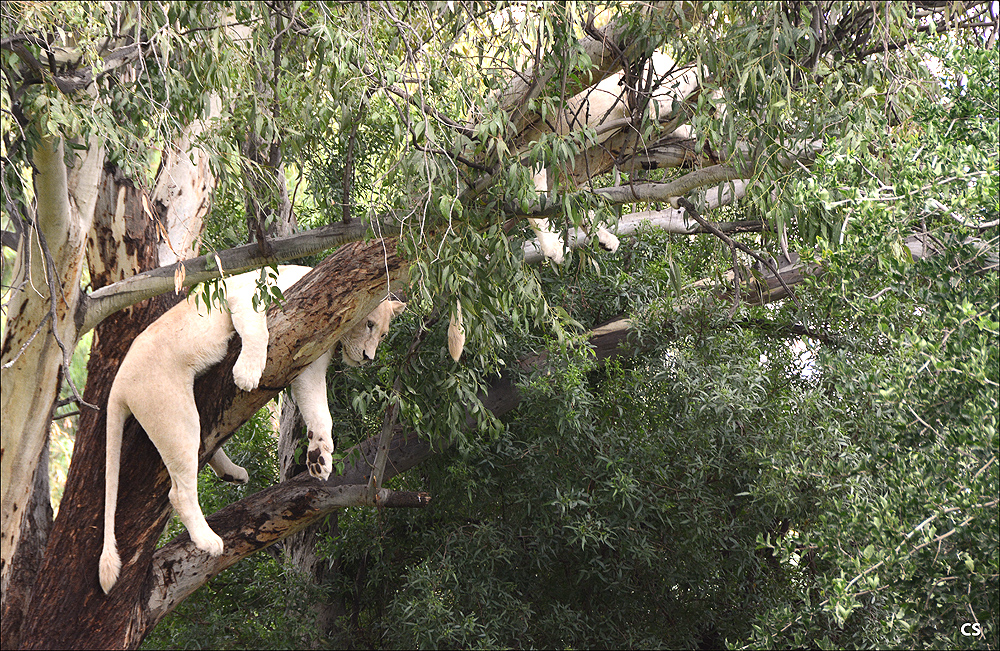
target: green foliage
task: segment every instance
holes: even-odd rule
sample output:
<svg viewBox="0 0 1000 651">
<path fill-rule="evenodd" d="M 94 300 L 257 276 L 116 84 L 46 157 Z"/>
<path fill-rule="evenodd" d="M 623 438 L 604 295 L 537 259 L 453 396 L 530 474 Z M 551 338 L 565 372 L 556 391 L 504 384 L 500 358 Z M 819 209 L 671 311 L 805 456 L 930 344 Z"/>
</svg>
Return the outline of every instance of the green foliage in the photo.
<svg viewBox="0 0 1000 651">
<path fill-rule="evenodd" d="M 344 631 L 392 647 L 599 646 L 766 646 L 977 648 L 995 646 L 997 623 L 997 499 L 998 282 L 995 269 L 996 229 L 970 229 L 970 225 L 996 220 L 996 106 L 952 85 L 953 102 L 922 104 L 912 123 L 883 125 L 877 149 L 831 144 L 800 200 L 821 215 L 847 214 L 847 227 L 800 231 L 801 242 L 817 242 L 827 274 L 799 292 L 804 307 L 740 308 L 731 319 L 710 301 L 672 299 L 669 288 L 709 273 L 726 258 L 702 243 L 648 234 L 596 269 L 582 256 L 567 270 L 546 270 L 540 275 L 547 299 L 586 328 L 620 312 L 647 316 L 641 335 L 659 344 L 651 353 L 599 370 L 581 349 L 550 342 L 546 365 L 520 380 L 524 402 L 493 437 L 464 437 L 456 451 L 401 482 L 402 487 L 434 487 L 435 505 L 427 511 L 353 519 L 342 525 L 350 540 L 376 540 L 365 547 L 347 541 L 332 550 L 348 576 L 363 563 L 380 568 L 343 594 L 361 604 L 360 616 Z M 836 346 L 807 345 L 805 353 L 750 326 L 757 320 L 816 323 L 839 335 Z M 921 223 L 934 228 L 939 255 L 915 263 L 901 238 Z M 955 55 L 972 79 L 995 64 L 995 54 L 966 50 Z M 893 185 L 892 200 L 860 200 L 871 192 Z M 927 198 L 968 211 L 959 222 Z M 963 624 L 980 623 L 984 637 L 965 635 Z M 530 331 L 508 341 L 525 341 L 538 345 Z M 963 129 L 941 128 L 957 117 Z M 995 95 L 985 82 L 982 98 Z"/>
<path fill-rule="evenodd" d="M 779 544 L 781 558 L 799 573 L 797 598 L 760 619 L 757 642 L 768 647 L 813 644 L 832 647 L 995 648 L 998 628 L 997 473 L 998 338 L 1000 285 L 995 271 L 998 215 L 996 50 L 939 48 L 953 67 L 945 71 L 947 101 L 923 104 L 913 121 L 888 132 L 877 160 L 835 153 L 828 178 L 836 182 L 855 169 L 856 175 L 842 186 L 853 185 L 859 198 L 880 188 L 897 196 L 876 201 L 845 201 L 851 225 L 846 240 L 851 246 L 828 256 L 830 276 L 822 281 L 825 295 L 816 306 L 828 321 L 860 333 L 883 353 L 876 359 L 827 350 L 817 357 L 817 369 L 827 390 L 873 420 L 859 448 L 864 460 L 856 472 L 870 487 L 849 500 L 832 501 L 817 517 L 797 525 Z M 919 224 L 931 229 L 939 255 L 915 262 L 900 244 L 902 235 Z M 962 625 L 980 623 L 982 636 L 969 635 Z M 958 84 L 958 70 L 979 83 Z M 974 227 L 992 221 L 991 229 Z"/>
</svg>

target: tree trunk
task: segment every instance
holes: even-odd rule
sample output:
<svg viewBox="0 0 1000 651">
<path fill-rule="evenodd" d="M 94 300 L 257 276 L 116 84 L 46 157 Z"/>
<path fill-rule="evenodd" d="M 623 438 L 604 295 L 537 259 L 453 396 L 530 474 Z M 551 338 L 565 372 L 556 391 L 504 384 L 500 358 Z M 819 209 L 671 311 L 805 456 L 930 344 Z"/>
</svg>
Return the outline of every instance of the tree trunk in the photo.
<svg viewBox="0 0 1000 651">
<path fill-rule="evenodd" d="M 188 155 L 169 155 L 161 169 L 157 200 L 151 207 L 143 199 L 143 191 L 130 182 L 116 166 L 104 165 L 102 176 L 91 183 L 95 196 L 92 225 L 86 255 L 93 289 L 105 287 L 143 270 L 159 267 L 158 247 L 168 251 L 171 259 L 188 257 L 206 211 L 210 177 L 198 172 Z M 73 519 L 81 496 L 103 485 L 104 453 L 103 413 L 82 406 L 79 427 L 59 518 L 54 525 L 49 547 L 29 599 L 21 604 L 32 613 L 39 599 L 51 599 L 53 595 L 42 593 L 46 575 L 60 582 L 59 573 L 69 566 L 85 566 L 91 562 L 77 542 L 78 537 L 87 535 Z M 108 317 L 95 331 L 88 368 L 88 380 L 83 401 L 93 405 L 104 406 L 115 374 L 134 337 L 181 298 L 177 295 L 165 294 L 142 302 Z M 5 618 L 4 635 L 28 645 L 37 637 L 30 617 L 9 621 Z M 123 445 L 124 454 L 132 455 L 133 448 L 156 455 L 147 437 L 137 441 L 127 439 Z M 57 583 L 69 604 L 79 597 L 80 582 Z M 122 485 L 128 487 L 131 467 L 127 466 L 122 471 Z M 158 237 L 161 233 L 174 234 L 174 241 L 167 244 Z M 175 196 L 184 199 L 171 205 L 169 198 Z M 58 549 L 58 558 L 52 556 L 52 549 Z M 180 142 L 181 147 L 187 146 L 185 136 Z M 180 183 L 187 192 L 177 191 Z"/>
<path fill-rule="evenodd" d="M 204 217 L 208 214 L 215 183 L 205 151 L 191 145 L 206 128 L 207 123 L 221 114 L 221 99 L 213 93 L 209 100 L 208 114 L 204 120 L 194 120 L 184 131 L 163 153 L 162 167 L 152 194 L 152 200 L 165 235 L 158 244 L 159 264 L 166 265 L 198 254 L 198 240 L 202 232 Z"/>
<path fill-rule="evenodd" d="M 107 165 L 103 174 L 94 219 L 92 245 L 87 252 L 92 285 L 96 288 L 115 282 L 139 269 L 158 267 L 158 240 L 156 224 L 145 215 L 140 192 L 115 167 Z M 79 528 L 74 518 L 81 495 L 103 486 L 104 452 L 104 436 L 81 435 L 96 430 L 98 421 L 103 424 L 103 412 L 83 407 L 59 516 L 53 529 L 48 552 L 36 580 L 30 609 L 36 608 L 40 597 L 39 586 L 46 584 L 44 578 L 56 573 L 56 591 L 71 602 L 81 597 L 81 580 L 60 581 L 58 574 L 68 567 L 85 566 L 94 561 L 85 555 L 78 556 L 86 548 L 78 546 L 77 539 L 90 533 Z M 88 368 L 88 381 L 84 394 L 85 402 L 101 406 L 106 404 L 108 391 L 118 367 L 134 337 L 179 298 L 169 295 L 143 301 L 129 309 L 113 314 L 96 328 Z M 37 634 L 29 628 L 32 619 L 29 614 L 24 620 L 25 627 L 20 646 L 30 645 Z M 137 441 L 131 440 L 125 444 L 126 455 L 132 455 Z M 129 486 L 129 474 L 123 471 L 122 486 Z M 53 558 L 52 549 L 58 549 L 59 558 Z M 151 450 L 148 439 L 141 442 Z"/>
<path fill-rule="evenodd" d="M 328 575 L 337 573 L 336 560 L 334 567 L 328 567 L 328 561 L 319 555 L 316 548 L 317 537 L 322 534 L 339 536 L 338 512 L 334 511 L 325 518 L 321 518 L 301 531 L 290 535 L 282 541 L 282 556 L 284 561 L 297 569 L 303 579 L 317 585 L 324 585 Z M 295 452 L 304 434 L 304 424 L 296 405 L 287 393 L 283 396 L 280 414 L 278 451 L 279 465 L 279 481 L 283 482 L 307 472 L 306 465 L 295 461 Z M 328 634 L 332 631 L 337 619 L 344 613 L 341 603 L 326 599 L 312 604 L 316 630 Z M 305 639 L 303 645 L 317 647 L 322 641 Z"/>
<path fill-rule="evenodd" d="M 93 218 L 97 184 L 104 156 L 103 148 L 95 136 L 83 155 L 75 153 L 71 156 L 72 167 L 67 169 L 63 140 L 42 140 L 34 154 L 36 210 L 34 226 L 21 239 L 6 320 L 7 327 L 0 356 L 4 368 L 0 399 L 4 422 L 0 452 L 0 492 L 2 496 L 2 539 L 0 543 L 0 591 L 6 594 L 12 564 L 22 529 L 22 519 L 30 498 L 35 469 L 47 440 L 52 405 L 58 394 L 61 365 L 75 347 L 79 326 L 76 320 L 85 247 Z"/>
<path fill-rule="evenodd" d="M 5 649 L 20 648 L 19 634 L 24 613 L 27 607 L 38 570 L 41 565 L 52 524 L 53 510 L 51 504 L 48 476 L 49 446 L 47 441 L 36 467 L 31 496 L 27 508 L 27 515 L 22 521 L 21 537 L 10 570 L 10 579 L 3 597 L 2 616 L 3 625 L 0 629 L 0 645 Z"/>
</svg>

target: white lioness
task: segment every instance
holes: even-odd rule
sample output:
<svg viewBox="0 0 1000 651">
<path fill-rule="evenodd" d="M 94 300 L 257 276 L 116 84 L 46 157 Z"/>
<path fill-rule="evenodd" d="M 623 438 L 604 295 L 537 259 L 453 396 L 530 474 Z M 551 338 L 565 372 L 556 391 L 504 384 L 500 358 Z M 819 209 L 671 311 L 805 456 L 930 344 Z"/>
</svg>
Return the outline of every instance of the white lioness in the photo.
<svg viewBox="0 0 1000 651">
<path fill-rule="evenodd" d="M 99 569 L 100 583 L 106 594 L 117 581 L 121 566 L 115 539 L 115 516 L 123 424 L 129 415 L 134 415 L 159 452 L 170 475 L 172 487 L 168 496 L 196 546 L 214 556 L 223 553 L 223 541 L 208 525 L 199 506 L 197 491 L 198 456 L 201 428 L 193 392 L 193 380 L 224 357 L 231 337 L 238 332 L 242 340 L 241 352 L 232 370 L 237 387 L 249 392 L 258 386 L 267 358 L 268 334 L 265 314 L 252 309 L 258 272 L 252 272 L 225 279 L 227 308 L 196 306 L 193 297 L 173 307 L 136 337 L 122 363 L 110 390 L 107 411 L 106 493 L 104 542 Z M 292 395 L 307 426 L 310 442 L 306 460 L 311 475 L 326 480 L 332 469 L 332 420 L 327 402 L 326 371 L 332 355 L 332 348 L 306 367 L 291 385 Z M 341 339 L 344 363 L 355 367 L 373 359 L 379 342 L 387 332 L 391 319 L 402 311 L 406 304 L 387 299 Z M 221 479 L 242 484 L 249 479 L 246 471 L 232 462 L 220 447 L 208 463 Z M 279 266 L 276 285 L 284 292 L 311 270 L 306 266 Z"/>
</svg>

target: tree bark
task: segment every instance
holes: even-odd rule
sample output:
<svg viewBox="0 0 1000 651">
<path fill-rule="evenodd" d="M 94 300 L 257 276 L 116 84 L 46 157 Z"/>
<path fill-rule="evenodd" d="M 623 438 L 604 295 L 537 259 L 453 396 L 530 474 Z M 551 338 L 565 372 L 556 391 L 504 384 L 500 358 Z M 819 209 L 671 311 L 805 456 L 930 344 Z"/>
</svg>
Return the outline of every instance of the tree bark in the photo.
<svg viewBox="0 0 1000 651">
<path fill-rule="evenodd" d="M 0 450 L 0 491 L 2 495 L 2 539 L 0 543 L 0 591 L 6 594 L 10 569 L 22 528 L 21 523 L 30 497 L 35 468 L 47 439 L 52 405 L 58 393 L 61 365 L 75 347 L 79 330 L 75 311 L 81 294 L 80 283 L 85 248 L 93 217 L 97 185 L 104 157 L 103 147 L 95 136 L 84 153 L 71 156 L 73 166 L 67 169 L 63 140 L 44 139 L 34 153 L 36 210 L 34 228 L 21 239 L 6 322 L 7 327 L 0 356 L 4 369 L 0 400 L 4 420 Z"/>
<path fill-rule="evenodd" d="M 215 180 L 208 163 L 206 151 L 191 145 L 205 130 L 209 121 L 221 115 L 221 99 L 213 93 L 209 100 L 209 111 L 205 119 L 193 121 L 175 141 L 165 148 L 161 170 L 157 176 L 157 182 L 152 194 L 152 200 L 163 229 L 158 248 L 159 264 L 166 265 L 197 255 L 198 243 L 204 224 L 204 218 L 209 212 Z"/>
<path fill-rule="evenodd" d="M 177 237 L 178 232 L 199 233 L 208 197 L 200 199 L 196 192 L 207 190 L 207 185 L 189 186 L 182 202 L 170 209 L 166 194 L 151 207 L 159 213 L 154 216 L 142 193 L 115 165 L 105 164 L 100 178 L 92 183 L 96 198 L 86 254 L 92 286 L 98 288 L 109 286 L 142 269 L 157 268 L 159 264 L 158 249 L 168 250 L 172 259 L 189 256 L 195 237 Z M 80 494 L 102 485 L 93 479 L 104 474 L 103 413 L 82 407 L 73 459 L 65 488 L 63 507 L 50 540 L 61 556 L 57 560 L 48 555 L 38 571 L 45 571 L 37 581 L 29 603 L 34 607 L 39 596 L 38 585 L 44 585 L 44 577 L 68 564 L 90 562 L 89 558 L 76 556 L 76 539 L 81 533 L 72 517 Z M 116 312 L 96 329 L 88 367 L 88 381 L 84 394 L 84 402 L 100 406 L 106 404 L 107 394 L 119 365 L 135 336 L 181 298 L 174 294 L 165 294 L 136 304 L 130 309 Z M 185 155 L 180 162 L 163 164 L 157 188 L 176 187 L 177 179 L 200 177 Z M 98 450 L 92 445 L 95 437 L 80 436 L 79 432 L 94 431 L 99 427 L 101 444 Z M 164 225 L 173 216 L 175 241 L 167 245 L 159 236 L 170 236 L 171 229 Z M 5 618 L 5 636 L 21 637 L 19 626 L 9 626 Z M 66 591 L 68 600 L 75 599 L 78 593 L 73 586 Z M 147 439 L 132 443 L 153 450 Z M 129 485 L 130 476 L 123 471 L 123 485 Z M 182 220 L 188 225 L 186 230 L 181 227 Z M 31 620 L 24 618 L 26 628 Z"/>
<path fill-rule="evenodd" d="M 87 255 L 92 284 L 96 287 L 108 285 L 139 269 L 158 266 L 158 230 L 155 223 L 146 216 L 141 199 L 141 191 L 125 178 L 116 167 L 105 166 L 96 206 L 92 240 Z M 80 436 L 84 432 L 93 432 L 103 420 L 103 412 L 85 408 L 81 412 L 73 458 L 67 478 L 62 505 L 50 539 L 51 546 L 36 581 L 31 607 L 36 608 L 41 598 L 37 586 L 46 585 L 45 577 L 74 564 L 88 565 L 93 559 L 78 555 L 76 539 L 89 533 L 79 530 L 73 517 L 82 494 L 103 487 L 104 451 L 102 429 L 100 448 L 95 448 L 96 437 Z M 101 406 L 106 405 L 107 393 L 119 365 L 135 336 L 180 298 L 168 294 L 137 304 L 130 309 L 115 313 L 96 330 L 88 366 L 88 381 L 84 394 L 85 402 Z M 69 603 L 80 597 L 80 584 L 68 581 L 57 585 Z M 134 449 L 137 443 L 153 450 L 148 440 L 127 442 L 125 453 L 130 458 L 137 454 Z M 30 635 L 31 614 L 24 617 L 25 635 Z M 126 486 L 135 478 L 123 472 L 121 485 Z M 59 549 L 60 559 L 51 557 L 51 549 Z M 30 644 L 31 638 L 23 636 L 21 647 Z"/>
<path fill-rule="evenodd" d="M 28 503 L 26 516 L 22 521 L 22 530 L 20 540 L 10 568 L 10 579 L 3 595 L 2 616 L 3 625 L 0 629 L 0 645 L 5 649 L 20 648 L 19 634 L 24 613 L 27 608 L 37 573 L 44 557 L 44 552 L 52 524 L 53 510 L 51 504 L 48 476 L 49 462 L 49 446 L 47 441 L 35 470 L 31 496 Z"/>
<path fill-rule="evenodd" d="M 304 579 L 317 585 L 323 585 L 328 574 L 337 572 L 337 566 L 328 567 L 328 561 L 317 553 L 316 544 L 317 537 L 322 534 L 339 536 L 338 512 L 334 511 L 325 518 L 320 518 L 299 532 L 291 534 L 282 541 L 282 556 L 285 562 L 295 567 Z M 304 434 L 304 425 L 297 407 L 287 392 L 282 398 L 279 428 L 278 450 L 279 468 L 279 481 L 283 482 L 307 472 L 305 464 L 295 462 L 295 452 Z M 324 599 L 311 605 L 314 614 L 316 630 L 328 634 L 343 611 L 340 603 Z M 303 640 L 306 646 L 315 646 L 320 640 Z"/>
</svg>

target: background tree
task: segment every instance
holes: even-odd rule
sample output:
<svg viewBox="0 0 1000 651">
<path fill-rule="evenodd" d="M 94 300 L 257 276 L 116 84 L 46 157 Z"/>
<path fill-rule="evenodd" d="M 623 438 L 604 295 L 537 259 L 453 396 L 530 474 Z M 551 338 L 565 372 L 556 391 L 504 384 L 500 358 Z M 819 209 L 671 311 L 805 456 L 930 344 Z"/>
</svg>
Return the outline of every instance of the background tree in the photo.
<svg viewBox="0 0 1000 651">
<path fill-rule="evenodd" d="M 345 505 L 427 504 L 413 489 L 435 493 L 434 512 L 397 519 L 381 512 L 348 510 L 319 547 L 332 571 L 333 627 L 343 643 L 447 645 L 629 645 L 982 643 L 954 632 L 970 620 L 996 635 L 996 194 L 996 15 L 992 4 L 735 3 L 706 5 L 390 4 L 271 3 L 119 5 L 8 3 L 3 9 L 4 242 L 18 248 L 5 299 L 3 410 L 3 646 L 132 647 L 211 576 Z M 372 234 L 382 239 L 340 247 L 269 314 L 274 345 L 260 391 L 239 394 L 229 379 L 235 352 L 197 384 L 206 456 L 311 360 L 282 350 L 320 351 L 392 289 L 406 287 L 412 309 L 378 372 L 334 374 L 342 450 L 369 436 L 344 457 L 344 472 L 323 485 L 302 475 L 244 497 L 209 518 L 228 551 L 208 560 L 184 536 L 155 549 L 168 520 L 167 475 L 136 425 L 127 435 L 118 531 L 127 567 L 107 598 L 96 583 L 104 431 L 100 406 L 129 340 L 167 306 L 138 301 L 209 278 L 320 252 Z M 97 325 L 85 386 L 71 469 L 50 534 L 42 460 L 60 376 L 77 341 Z M 565 243 L 568 263 L 540 267 L 524 217 L 546 218 Z M 602 221 L 626 236 L 651 223 L 615 257 L 594 256 L 587 235 Z M 445 324 L 460 304 L 469 340 L 460 365 L 444 354 Z M 377 485 L 447 449 L 454 450 L 387 490 Z M 978 83 L 927 72 L 930 53 Z M 293 213 L 308 232 L 274 240 Z M 786 344 L 801 335 L 814 342 L 804 362 Z M 385 471 L 369 462 L 392 439 Z M 91 291 L 81 283 L 86 253 Z"/>
</svg>

